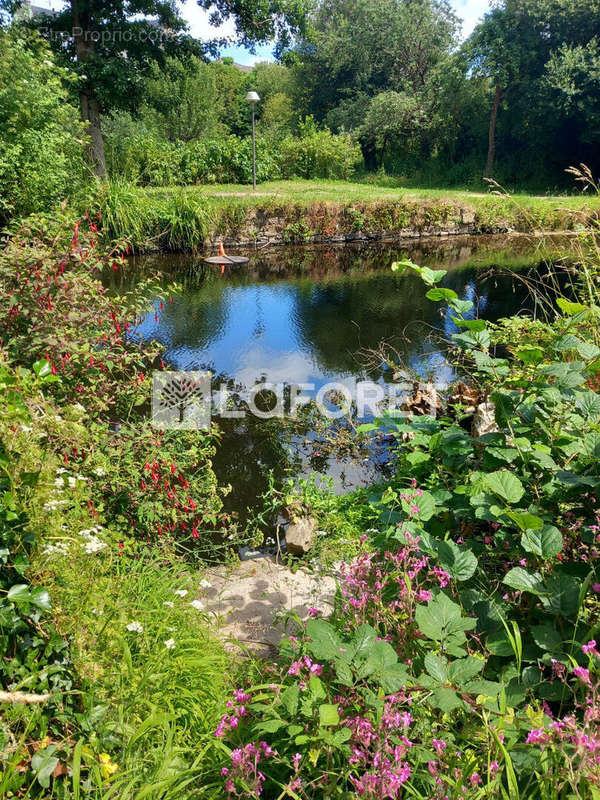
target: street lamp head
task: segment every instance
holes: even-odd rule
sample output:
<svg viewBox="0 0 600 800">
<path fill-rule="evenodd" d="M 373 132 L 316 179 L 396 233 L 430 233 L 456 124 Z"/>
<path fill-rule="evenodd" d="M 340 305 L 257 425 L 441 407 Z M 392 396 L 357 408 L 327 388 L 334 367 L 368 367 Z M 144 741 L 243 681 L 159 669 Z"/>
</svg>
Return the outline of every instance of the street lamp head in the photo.
<svg viewBox="0 0 600 800">
<path fill-rule="evenodd" d="M 260 101 L 260 98 L 256 91 L 249 91 L 248 92 L 245 98 L 246 101 L 251 103 L 252 104 L 256 103 L 256 102 Z"/>
</svg>

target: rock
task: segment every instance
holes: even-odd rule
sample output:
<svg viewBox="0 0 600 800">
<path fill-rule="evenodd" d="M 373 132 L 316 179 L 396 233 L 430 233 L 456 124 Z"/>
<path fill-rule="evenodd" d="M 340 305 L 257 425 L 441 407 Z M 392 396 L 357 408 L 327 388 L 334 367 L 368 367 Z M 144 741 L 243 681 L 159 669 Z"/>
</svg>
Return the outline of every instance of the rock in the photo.
<svg viewBox="0 0 600 800">
<path fill-rule="evenodd" d="M 472 430 L 472 437 L 479 437 L 489 433 L 493 433 L 499 431 L 495 418 L 495 407 L 494 403 L 487 401 L 478 405 L 473 419 Z"/>
<path fill-rule="evenodd" d="M 286 532 L 286 543 L 287 551 L 294 555 L 302 555 L 308 552 L 312 546 L 314 539 L 317 525 L 315 519 L 311 517 L 302 517 L 297 520 L 290 523 Z"/>
<path fill-rule="evenodd" d="M 241 561 L 246 561 L 258 559 L 265 558 L 269 555 L 263 551 L 254 549 L 245 546 L 239 549 L 239 557 Z"/>
</svg>

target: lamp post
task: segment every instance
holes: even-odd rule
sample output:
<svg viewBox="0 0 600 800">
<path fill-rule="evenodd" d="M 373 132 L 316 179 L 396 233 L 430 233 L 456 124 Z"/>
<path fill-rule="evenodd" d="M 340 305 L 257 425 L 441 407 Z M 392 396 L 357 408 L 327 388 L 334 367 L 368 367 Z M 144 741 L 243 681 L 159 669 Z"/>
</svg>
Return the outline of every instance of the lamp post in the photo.
<svg viewBox="0 0 600 800">
<path fill-rule="evenodd" d="M 256 190 L 256 163 L 255 140 L 255 105 L 260 99 L 259 95 L 254 91 L 248 91 L 245 100 L 251 104 L 252 112 L 252 151 L 253 173 L 253 189 Z"/>
</svg>

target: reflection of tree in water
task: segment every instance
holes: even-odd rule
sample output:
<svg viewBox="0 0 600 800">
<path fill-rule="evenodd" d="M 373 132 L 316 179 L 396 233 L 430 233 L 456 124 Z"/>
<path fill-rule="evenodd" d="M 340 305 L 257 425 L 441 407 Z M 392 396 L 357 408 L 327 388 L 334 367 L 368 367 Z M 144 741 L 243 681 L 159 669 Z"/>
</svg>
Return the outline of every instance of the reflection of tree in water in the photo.
<svg viewBox="0 0 600 800">
<path fill-rule="evenodd" d="M 210 281 L 198 288 L 184 288 L 182 292 L 174 297 L 172 302 L 166 303 L 160 314 L 160 323 L 154 335 L 155 339 L 164 345 L 168 351 L 181 349 L 192 350 L 203 350 L 224 331 L 228 323 L 228 305 L 224 284 Z M 177 363 L 180 368 L 188 365 Z"/>
<path fill-rule="evenodd" d="M 358 374 L 360 366 L 356 356 L 362 349 L 375 350 L 380 342 L 394 337 L 394 342 L 408 363 L 427 349 L 426 339 L 434 331 L 448 335 L 454 330 L 451 320 L 444 312 L 444 307 L 425 298 L 427 288 L 418 277 L 411 275 L 398 276 L 389 273 L 371 276 L 369 280 L 346 279 L 297 287 L 294 297 L 295 302 L 294 323 L 303 346 L 314 353 L 322 370 L 329 373 Z M 493 320 L 511 313 L 526 301 L 526 293 L 521 284 L 508 277 L 496 278 L 479 284 L 476 269 L 449 272 L 440 285 L 454 290 L 462 298 L 473 300 L 480 313 Z"/>
</svg>

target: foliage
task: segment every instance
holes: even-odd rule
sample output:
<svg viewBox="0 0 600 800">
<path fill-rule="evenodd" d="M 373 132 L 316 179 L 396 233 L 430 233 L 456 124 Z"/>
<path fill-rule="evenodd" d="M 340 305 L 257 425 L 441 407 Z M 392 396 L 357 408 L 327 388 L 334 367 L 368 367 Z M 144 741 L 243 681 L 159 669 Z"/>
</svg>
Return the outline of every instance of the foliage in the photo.
<svg viewBox="0 0 600 800">
<path fill-rule="evenodd" d="M 48 48 L 39 37 L 11 29 L 6 31 L 0 30 L 0 224 L 13 215 L 23 215 L 43 210 L 60 201 L 75 194 L 82 184 L 84 176 L 84 128 L 78 121 L 77 109 L 69 102 L 69 87 L 73 84 L 74 76 L 68 71 L 58 66 Z"/>
</svg>

